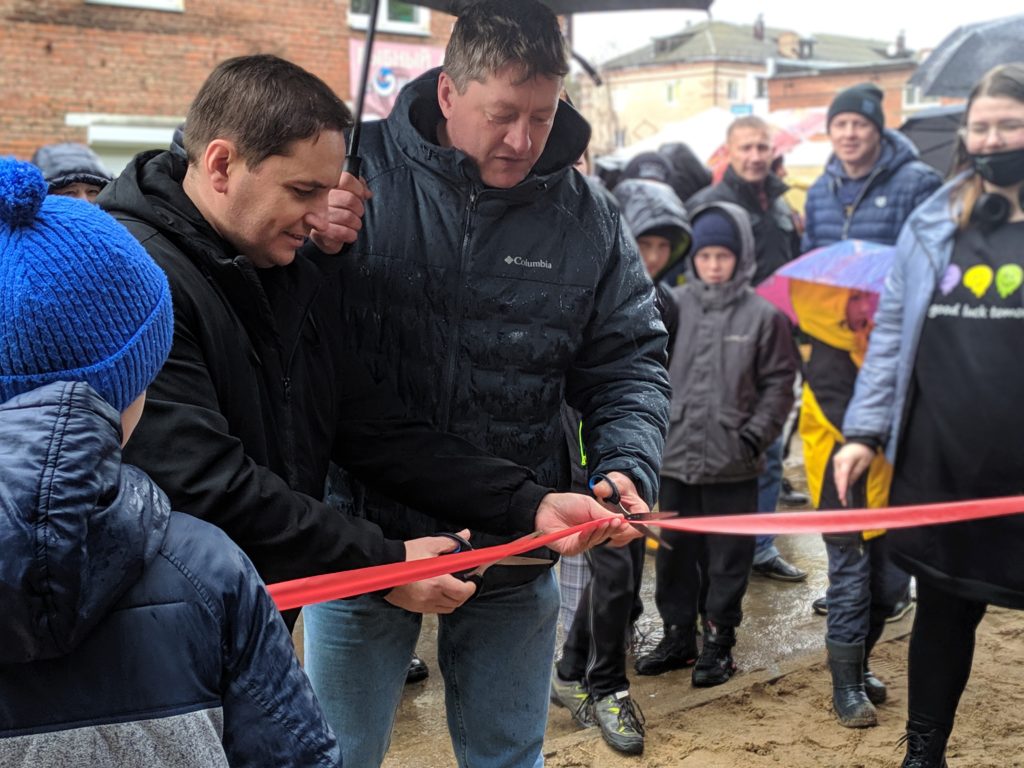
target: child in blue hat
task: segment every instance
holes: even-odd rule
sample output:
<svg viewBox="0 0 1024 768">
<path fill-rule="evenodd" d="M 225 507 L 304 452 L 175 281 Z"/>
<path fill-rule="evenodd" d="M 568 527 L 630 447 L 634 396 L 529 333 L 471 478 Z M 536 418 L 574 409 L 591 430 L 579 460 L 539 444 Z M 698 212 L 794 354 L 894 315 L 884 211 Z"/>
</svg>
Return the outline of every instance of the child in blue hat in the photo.
<svg viewBox="0 0 1024 768">
<path fill-rule="evenodd" d="M 40 171 L 29 164 L 0 158 L 0 452 L 0 616 L 0 764 L 62 768 L 71 762 L 93 766 L 267 765 L 330 766 L 341 764 L 337 746 L 295 656 L 286 628 L 250 562 L 221 531 L 195 518 L 170 511 L 167 497 L 141 470 L 121 462 L 121 450 L 141 416 L 146 390 L 168 356 L 174 329 L 172 299 L 166 277 L 132 236 L 100 208 L 51 195 Z"/>
</svg>

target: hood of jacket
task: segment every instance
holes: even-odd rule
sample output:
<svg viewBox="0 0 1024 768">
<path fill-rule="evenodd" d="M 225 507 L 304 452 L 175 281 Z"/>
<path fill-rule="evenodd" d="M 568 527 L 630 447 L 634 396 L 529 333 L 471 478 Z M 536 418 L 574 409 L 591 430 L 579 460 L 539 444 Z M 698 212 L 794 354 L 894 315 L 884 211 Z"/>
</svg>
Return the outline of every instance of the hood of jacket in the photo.
<svg viewBox="0 0 1024 768">
<path fill-rule="evenodd" d="M 892 129 L 884 129 L 881 141 L 881 152 L 878 160 L 869 175 L 873 177 L 877 172 L 879 177 L 888 176 L 896 172 L 899 168 L 908 163 L 919 159 L 919 152 L 911 140 L 901 133 Z M 826 171 L 832 178 L 832 184 L 838 184 L 841 180 L 849 178 L 837 156 L 833 152 L 826 165 Z"/>
<path fill-rule="evenodd" d="M 178 248 L 187 254 L 202 254 L 216 261 L 226 261 L 225 254 L 235 253 L 231 245 L 222 239 L 204 218 L 183 189 L 182 184 L 187 168 L 187 160 L 170 151 L 152 150 L 136 155 L 122 173 L 103 190 L 96 200 L 99 205 L 119 218 L 130 217 L 149 225 L 171 240 Z"/>
<path fill-rule="evenodd" d="M 736 300 L 739 295 L 749 289 L 756 270 L 756 253 L 754 237 L 748 214 L 742 207 L 734 203 L 722 201 L 707 203 L 694 209 L 691 215 L 691 221 L 696 219 L 703 212 L 715 209 L 729 217 L 740 234 L 741 251 L 737 256 L 737 264 L 731 279 L 721 284 L 709 285 L 702 282 L 696 275 L 692 250 L 687 254 L 685 266 L 687 279 L 683 289 L 697 292 L 702 305 L 709 308 L 726 306 Z"/>
<path fill-rule="evenodd" d="M 60 657 L 74 650 L 127 590 L 138 581 L 146 564 L 155 557 L 166 533 L 171 509 L 165 495 L 138 469 L 121 463 L 119 415 L 85 383 L 57 382 L 0 403 L 0 445 L 4 445 L 4 459 L 0 464 L 0 606 L 0 665 Z"/>
<path fill-rule="evenodd" d="M 455 182 L 468 180 L 478 187 L 483 186 L 476 163 L 463 151 L 437 144 L 437 127 L 444 119 L 436 96 L 441 67 L 426 72 L 406 85 L 400 93 L 394 108 L 385 122 L 399 148 L 411 161 L 432 173 L 439 174 Z M 559 100 L 554 123 L 543 152 L 526 179 L 517 186 L 502 192 L 513 198 L 521 197 L 532 198 L 538 185 L 543 189 L 569 170 L 582 155 L 589 143 L 591 134 L 589 123 L 567 102 Z"/>
<path fill-rule="evenodd" d="M 689 251 L 692 235 L 686 210 L 671 187 L 665 184 L 645 179 L 628 179 L 617 184 L 613 193 L 620 206 L 623 219 L 635 237 L 654 229 L 670 228 L 678 232 L 678 239 L 667 264 L 652 278 L 656 283 Z"/>
</svg>

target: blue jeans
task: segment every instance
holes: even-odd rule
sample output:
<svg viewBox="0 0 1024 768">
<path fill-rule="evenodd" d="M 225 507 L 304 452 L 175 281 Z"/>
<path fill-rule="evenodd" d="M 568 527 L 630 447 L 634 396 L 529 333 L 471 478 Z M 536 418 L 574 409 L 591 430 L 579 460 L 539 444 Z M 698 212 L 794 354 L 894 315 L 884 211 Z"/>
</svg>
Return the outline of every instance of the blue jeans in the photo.
<svg viewBox="0 0 1024 768">
<path fill-rule="evenodd" d="M 880 627 L 907 589 L 908 575 L 893 564 L 888 554 L 888 537 L 884 535 L 865 541 L 857 533 L 846 537 L 827 537 L 825 542 L 828 559 L 829 584 L 826 593 L 828 607 L 826 637 L 830 640 L 846 643 L 860 643 L 865 641 L 872 626 Z"/>
<path fill-rule="evenodd" d="M 758 512 L 776 512 L 781 489 L 783 440 L 781 436 L 766 449 L 765 454 L 766 465 L 764 470 L 758 478 Z M 774 543 L 776 535 L 758 535 L 755 540 L 754 564 L 758 565 L 768 562 L 780 554 Z"/>
<path fill-rule="evenodd" d="M 439 616 L 438 661 L 445 683 L 447 721 L 457 761 L 460 768 L 537 768 L 544 765 L 542 749 L 547 719 L 550 680 L 560 596 L 553 572 L 548 572 L 527 584 L 483 593 L 449 615 Z M 305 668 L 341 748 L 344 765 L 359 768 L 379 767 L 387 750 L 409 663 L 415 648 L 422 617 L 391 605 L 376 595 L 309 606 L 304 609 Z"/>
</svg>

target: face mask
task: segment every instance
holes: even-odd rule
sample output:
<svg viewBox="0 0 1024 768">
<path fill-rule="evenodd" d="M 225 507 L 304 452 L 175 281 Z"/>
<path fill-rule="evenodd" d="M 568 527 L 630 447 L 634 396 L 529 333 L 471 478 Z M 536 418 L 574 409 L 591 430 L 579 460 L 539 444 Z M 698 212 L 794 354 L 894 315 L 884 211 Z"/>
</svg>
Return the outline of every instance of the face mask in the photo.
<svg viewBox="0 0 1024 768">
<path fill-rule="evenodd" d="M 1024 148 L 988 154 L 972 154 L 971 158 L 975 169 L 982 178 L 998 187 L 1012 187 L 1024 180 Z"/>
</svg>

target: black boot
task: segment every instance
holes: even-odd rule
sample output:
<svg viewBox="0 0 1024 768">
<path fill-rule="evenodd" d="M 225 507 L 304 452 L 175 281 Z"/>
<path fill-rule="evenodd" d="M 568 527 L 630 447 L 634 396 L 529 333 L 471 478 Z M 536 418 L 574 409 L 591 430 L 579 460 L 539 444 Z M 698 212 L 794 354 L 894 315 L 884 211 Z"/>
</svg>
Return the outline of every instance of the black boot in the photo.
<svg viewBox="0 0 1024 768">
<path fill-rule="evenodd" d="M 877 725 L 877 716 L 874 706 L 867 696 L 864 683 L 864 643 L 843 643 L 826 639 L 826 644 L 833 685 L 833 705 L 838 722 L 845 727 L 868 727 Z"/>
<path fill-rule="evenodd" d="M 878 705 L 884 703 L 887 697 L 887 687 L 869 668 L 869 657 L 884 628 L 884 622 L 870 627 L 865 642 L 865 649 L 863 669 L 864 673 L 864 684 L 866 695 L 873 705 Z"/>
<path fill-rule="evenodd" d="M 907 748 L 906 755 L 900 768 L 947 768 L 947 763 L 945 759 L 945 749 L 948 736 L 943 730 L 912 720 L 907 720 L 907 728 L 905 736 L 901 738 L 900 743 L 905 743 Z"/>
<path fill-rule="evenodd" d="M 692 673 L 692 684 L 696 687 L 709 687 L 726 683 L 736 671 L 736 667 L 730 650 L 735 644 L 735 628 L 720 626 L 709 620 L 705 624 L 702 649 L 698 657 Z"/>
<path fill-rule="evenodd" d="M 695 663 L 697 656 L 696 629 L 692 626 L 684 628 L 678 625 L 670 625 L 665 627 L 663 638 L 651 652 L 636 659 L 634 667 L 639 675 L 659 675 L 668 671 L 691 666 Z"/>
</svg>

